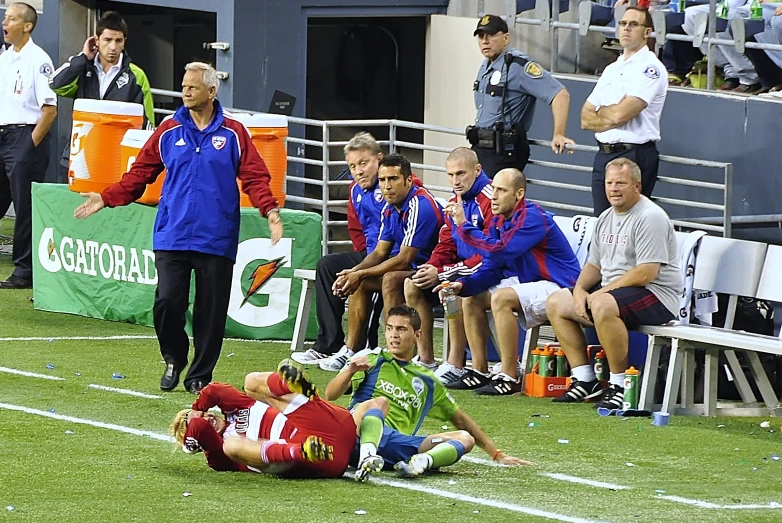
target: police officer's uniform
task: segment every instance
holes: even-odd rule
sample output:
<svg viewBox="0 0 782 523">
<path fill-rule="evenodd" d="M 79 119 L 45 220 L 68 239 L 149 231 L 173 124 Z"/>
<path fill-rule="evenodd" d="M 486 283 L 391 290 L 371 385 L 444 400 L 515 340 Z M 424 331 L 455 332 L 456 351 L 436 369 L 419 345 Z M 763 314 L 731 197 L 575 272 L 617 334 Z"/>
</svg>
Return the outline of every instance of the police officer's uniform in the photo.
<svg viewBox="0 0 782 523">
<path fill-rule="evenodd" d="M 529 159 L 530 152 L 527 136 L 533 119 L 536 100 L 550 104 L 564 86 L 528 56 L 509 46 L 492 62 L 485 59 L 479 70 L 473 86 L 475 105 L 477 111 L 475 125 L 467 128 L 467 138 L 476 153 L 485 172 L 493 178 L 496 172 L 504 168 L 513 167 L 523 170 Z M 482 17 L 474 33 L 485 32 L 492 34 L 508 32 L 507 24 L 498 16 L 487 15 Z"/>
<path fill-rule="evenodd" d="M 31 134 L 36 124 L 41 117 L 43 105 L 56 105 L 56 96 L 49 86 L 49 78 L 53 72 L 52 62 L 47 53 L 30 39 L 18 53 L 11 46 L 0 55 L 0 208 L 10 200 L 14 205 L 16 215 L 12 256 L 15 267 L 12 278 L 15 282 L 28 284 L 32 282 L 31 231 L 31 182 L 43 182 L 49 161 L 50 137 L 48 132 L 37 147 L 33 144 Z"/>
<path fill-rule="evenodd" d="M 642 194 L 650 197 L 657 179 L 659 159 L 656 142 L 660 140 L 660 119 L 666 96 L 668 83 L 666 69 L 653 52 L 644 46 L 626 60 L 621 56 L 606 68 L 586 101 L 595 106 L 598 111 L 601 106 L 617 104 L 625 96 L 632 96 L 642 99 L 647 105 L 637 116 L 621 126 L 594 134 L 600 148 L 593 161 L 592 192 L 595 216 L 598 216 L 610 206 L 605 193 L 605 168 L 607 163 L 616 158 L 623 157 L 633 160 L 640 168 L 642 176 Z"/>
</svg>

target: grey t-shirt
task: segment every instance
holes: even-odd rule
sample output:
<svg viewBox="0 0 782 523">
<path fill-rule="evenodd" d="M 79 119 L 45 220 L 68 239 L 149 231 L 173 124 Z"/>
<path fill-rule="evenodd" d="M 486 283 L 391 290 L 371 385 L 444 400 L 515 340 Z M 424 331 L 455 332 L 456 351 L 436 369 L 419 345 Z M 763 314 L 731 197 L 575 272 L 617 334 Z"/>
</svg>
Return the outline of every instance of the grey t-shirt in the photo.
<svg viewBox="0 0 782 523">
<path fill-rule="evenodd" d="M 601 285 L 606 286 L 636 266 L 645 263 L 660 263 L 660 268 L 657 276 L 647 287 L 669 311 L 676 315 L 682 288 L 682 281 L 678 260 L 678 248 L 671 220 L 661 208 L 643 195 L 640 200 L 626 213 L 620 214 L 609 208 L 600 215 L 591 243 L 588 263 L 600 268 L 602 277 Z"/>
</svg>

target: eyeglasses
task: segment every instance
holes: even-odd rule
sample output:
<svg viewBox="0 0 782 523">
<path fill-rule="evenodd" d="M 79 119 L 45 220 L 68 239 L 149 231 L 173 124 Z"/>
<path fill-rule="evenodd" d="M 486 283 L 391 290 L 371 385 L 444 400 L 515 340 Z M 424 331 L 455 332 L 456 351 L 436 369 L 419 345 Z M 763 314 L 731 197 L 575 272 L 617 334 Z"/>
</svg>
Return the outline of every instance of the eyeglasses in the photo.
<svg viewBox="0 0 782 523">
<path fill-rule="evenodd" d="M 648 25 L 640 23 L 636 21 L 625 21 L 623 20 L 618 22 L 619 27 L 623 28 L 628 27 L 631 29 L 635 29 L 642 26 L 643 27 L 649 27 Z"/>
</svg>

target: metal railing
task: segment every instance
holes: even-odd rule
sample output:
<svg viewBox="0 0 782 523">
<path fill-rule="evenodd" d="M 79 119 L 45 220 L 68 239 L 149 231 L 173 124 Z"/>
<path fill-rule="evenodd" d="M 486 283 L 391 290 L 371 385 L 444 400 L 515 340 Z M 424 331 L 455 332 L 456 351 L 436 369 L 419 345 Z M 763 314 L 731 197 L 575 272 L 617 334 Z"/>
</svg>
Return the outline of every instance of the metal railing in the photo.
<svg viewBox="0 0 782 523">
<path fill-rule="evenodd" d="M 286 181 L 320 188 L 320 197 L 306 197 L 306 188 L 302 195 L 286 195 L 286 201 L 308 205 L 319 210 L 322 216 L 323 254 L 327 254 L 330 247 L 351 245 L 350 240 L 329 240 L 330 227 L 347 226 L 346 220 L 331 220 L 330 212 L 347 206 L 348 200 L 331 199 L 330 188 L 350 186 L 350 180 L 332 180 L 332 168 L 343 170 L 347 164 L 341 155 L 341 149 L 347 142 L 332 139 L 334 129 L 345 128 L 363 129 L 372 128 L 387 128 L 389 139 L 378 141 L 392 152 L 396 152 L 399 148 L 448 154 L 452 148 L 400 140 L 396 137 L 400 128 L 463 137 L 464 130 L 393 119 L 353 120 L 319 120 L 297 117 L 288 117 L 288 123 L 303 129 L 302 136 L 289 135 L 286 140 L 289 147 L 287 159 L 290 164 L 320 167 L 320 176 L 313 176 L 288 174 Z M 701 181 L 661 175 L 657 182 L 685 187 L 693 187 L 722 193 L 719 204 L 668 197 L 654 197 L 655 201 L 663 205 L 715 211 L 722 216 L 718 218 L 673 219 L 676 226 L 719 233 L 726 237 L 731 237 L 732 164 L 728 163 L 661 155 L 659 160 L 663 163 L 709 168 L 723 171 L 718 181 Z M 528 184 L 583 193 L 591 193 L 591 186 L 528 177 Z M 552 169 L 586 173 L 592 173 L 592 167 L 565 163 L 531 159 L 528 164 Z M 529 198 L 547 208 L 582 214 L 592 214 L 592 207 Z M 445 173 L 445 166 L 412 162 L 413 169 Z M 453 193 L 450 187 L 426 184 L 427 189 L 448 198 Z M 569 150 L 594 153 L 599 149 L 595 146 L 569 145 Z M 153 96 L 182 97 L 180 92 L 152 89 Z M 307 128 L 320 130 L 321 140 L 302 137 L 307 135 Z M 529 140 L 532 147 L 550 147 L 551 142 L 543 140 Z M 340 148 L 339 159 L 332 159 L 332 148 Z M 172 114 L 171 110 L 155 108 L 157 114 Z M 225 108 L 234 112 L 253 112 L 243 109 Z M 308 148 L 317 150 L 318 154 L 308 154 Z M 297 151 L 291 155 L 292 145 Z"/>
<path fill-rule="evenodd" d="M 581 54 L 581 39 L 591 31 L 614 36 L 616 28 L 592 24 L 592 6 L 606 7 L 588 0 L 583 0 L 578 3 L 578 23 L 560 21 L 559 0 L 534 0 L 536 18 L 528 18 L 521 14 L 516 14 L 516 1 L 505 1 L 505 18 L 510 28 L 517 24 L 540 26 L 545 31 L 550 32 L 551 59 L 550 72 L 579 72 L 579 61 Z M 690 42 L 696 47 L 707 45 L 708 66 L 707 71 L 707 89 L 711 90 L 715 89 L 716 70 L 714 50 L 715 46 L 733 46 L 738 52 L 743 53 L 745 48 L 782 51 L 782 44 L 768 44 L 746 41 L 744 24 L 745 18 L 732 18 L 729 23 L 732 33 L 733 39 L 717 38 L 717 19 L 716 12 L 717 0 L 712 0 L 702 5 L 709 5 L 709 11 L 695 15 L 695 34 L 668 34 L 665 15 L 667 3 L 663 0 L 652 11 L 654 30 L 651 37 L 655 38 L 655 45 L 659 51 L 667 40 Z M 575 71 L 560 71 L 558 66 L 559 46 L 558 31 L 562 29 L 579 31 L 575 43 Z M 484 0 L 477 0 L 478 16 L 483 16 L 485 4 Z M 620 17 L 624 7 L 617 7 L 617 12 Z M 636 5 L 638 0 L 631 0 L 630 5 Z"/>
</svg>

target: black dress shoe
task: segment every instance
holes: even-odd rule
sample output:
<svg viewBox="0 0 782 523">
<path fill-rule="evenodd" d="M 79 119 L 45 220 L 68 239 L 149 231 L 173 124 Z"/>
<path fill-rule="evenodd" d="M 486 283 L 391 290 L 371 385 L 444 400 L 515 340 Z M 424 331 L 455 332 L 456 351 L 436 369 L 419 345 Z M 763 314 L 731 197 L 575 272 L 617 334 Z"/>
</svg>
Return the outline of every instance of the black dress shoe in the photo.
<svg viewBox="0 0 782 523">
<path fill-rule="evenodd" d="M 32 281 L 20 278 L 15 276 L 11 276 L 6 280 L 0 282 L 0 289 L 32 289 Z"/>
<path fill-rule="evenodd" d="M 186 388 L 189 392 L 193 394 L 198 395 L 202 389 L 207 385 L 200 380 L 196 380 L 187 385 Z"/>
<path fill-rule="evenodd" d="M 161 390 L 166 391 L 172 391 L 178 385 L 180 377 L 181 369 L 178 368 L 173 364 L 170 363 L 166 365 L 166 369 L 163 374 L 161 378 L 160 386 Z"/>
</svg>

